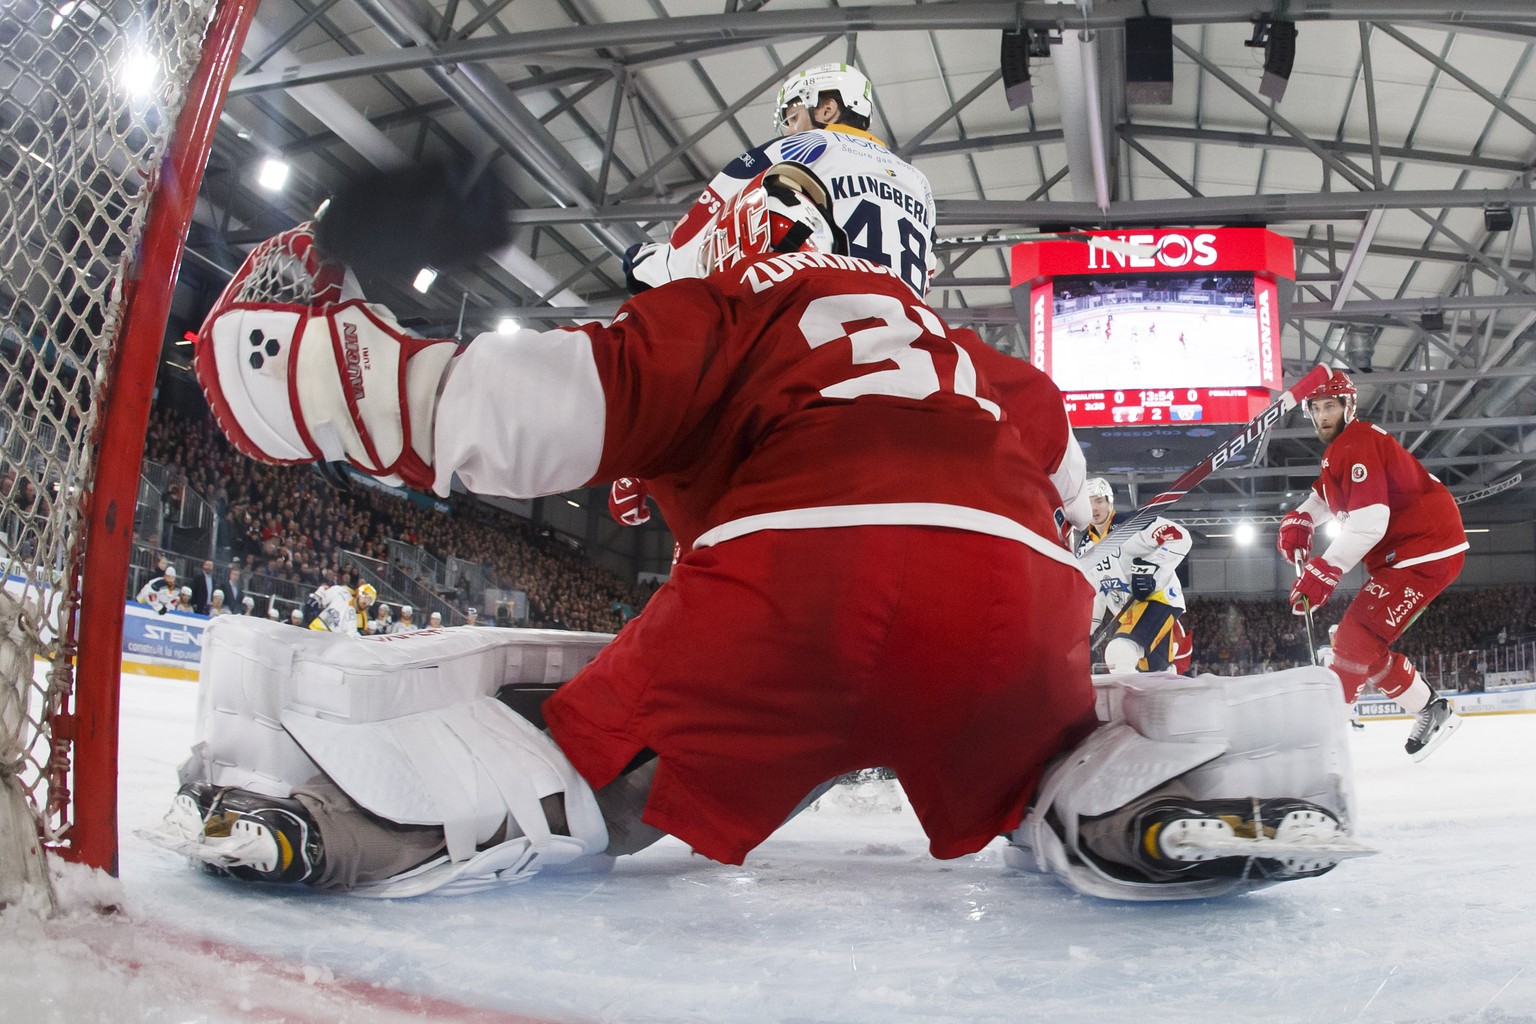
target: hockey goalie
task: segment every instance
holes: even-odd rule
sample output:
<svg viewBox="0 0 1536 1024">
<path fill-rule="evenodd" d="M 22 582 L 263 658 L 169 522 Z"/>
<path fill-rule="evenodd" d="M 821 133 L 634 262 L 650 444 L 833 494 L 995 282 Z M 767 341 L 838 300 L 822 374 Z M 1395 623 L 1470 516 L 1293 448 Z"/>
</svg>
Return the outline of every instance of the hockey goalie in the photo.
<svg viewBox="0 0 1536 1024">
<path fill-rule="evenodd" d="M 1015 864 L 1054 873 L 1080 891 L 1135 900 L 1211 896 L 1319 873 L 1366 849 L 1355 840 L 1337 683 L 1320 669 L 1233 681 L 1090 677 L 1087 638 L 1092 595 L 1056 524 L 1085 525 L 1084 463 L 1056 388 L 1042 373 L 945 324 L 886 268 L 846 256 L 820 181 L 803 166 L 775 164 L 719 211 L 702 251 L 701 277 L 656 288 L 629 301 L 607 326 L 477 337 L 470 345 L 408 336 L 386 310 L 348 295 L 343 269 L 324 265 L 302 228 L 259 247 L 212 311 L 198 341 L 197 372 L 222 428 L 245 454 L 270 462 L 345 461 L 367 473 L 446 494 L 455 476 L 472 492 L 531 497 L 626 478 L 644 479 L 683 550 L 669 582 L 618 636 L 453 629 L 418 638 L 352 638 L 244 623 L 211 627 L 202 665 L 201 735 L 157 840 L 234 877 L 388 895 L 460 891 L 637 851 L 667 833 L 714 860 L 736 864 L 840 774 L 879 764 L 895 772 L 937 858 L 961 857 L 1007 835 Z M 299 267 L 313 286 L 292 288 Z"/>
</svg>

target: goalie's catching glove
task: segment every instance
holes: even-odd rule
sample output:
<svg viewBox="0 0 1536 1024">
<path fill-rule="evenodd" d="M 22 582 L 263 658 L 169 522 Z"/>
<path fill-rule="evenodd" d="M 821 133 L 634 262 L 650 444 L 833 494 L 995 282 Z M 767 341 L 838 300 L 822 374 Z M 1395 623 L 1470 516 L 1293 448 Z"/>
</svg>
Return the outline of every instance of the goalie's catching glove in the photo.
<svg viewBox="0 0 1536 1024">
<path fill-rule="evenodd" d="M 341 268 L 323 263 L 313 250 L 307 224 L 258 245 L 220 297 L 199 332 L 195 353 L 196 374 L 221 429 L 241 453 L 259 461 L 284 464 L 343 460 L 369 475 L 429 490 L 434 484 L 432 430 L 439 388 L 458 346 L 454 340 L 414 338 L 403 331 L 388 310 L 356 299 L 340 301 Z M 309 285 L 293 288 L 293 281 L 308 276 Z"/>
<path fill-rule="evenodd" d="M 1311 517 L 1307 512 L 1291 511 L 1283 517 L 1280 524 L 1277 546 L 1279 551 L 1287 561 L 1295 561 L 1298 553 L 1303 560 L 1310 556 L 1314 525 Z"/>
<path fill-rule="evenodd" d="M 1320 607 L 1326 603 L 1341 579 L 1342 571 L 1324 558 L 1318 557 L 1307 562 L 1290 593 L 1289 602 L 1295 615 L 1305 615 L 1309 610 Z"/>
</svg>

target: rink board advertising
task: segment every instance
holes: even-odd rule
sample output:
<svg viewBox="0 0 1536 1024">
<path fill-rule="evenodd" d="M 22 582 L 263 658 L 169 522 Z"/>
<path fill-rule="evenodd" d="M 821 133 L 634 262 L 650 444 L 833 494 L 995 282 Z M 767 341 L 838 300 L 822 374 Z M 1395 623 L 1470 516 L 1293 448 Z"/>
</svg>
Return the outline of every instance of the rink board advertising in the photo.
<svg viewBox="0 0 1536 1024">
<path fill-rule="evenodd" d="M 1261 228 L 1157 229 L 1086 233 L 1148 247 L 1154 254 L 1139 256 L 1110 252 L 1076 241 L 1025 242 L 1012 249 L 1011 280 L 1015 307 L 1029 339 L 1031 362 L 1050 376 L 1064 392 L 1074 429 L 1122 428 L 1111 435 L 1151 448 L 1181 447 L 1175 440 L 1213 437 L 1207 426 L 1245 423 L 1270 403 L 1283 386 L 1280 351 L 1282 312 L 1295 273 L 1292 241 Z"/>
</svg>

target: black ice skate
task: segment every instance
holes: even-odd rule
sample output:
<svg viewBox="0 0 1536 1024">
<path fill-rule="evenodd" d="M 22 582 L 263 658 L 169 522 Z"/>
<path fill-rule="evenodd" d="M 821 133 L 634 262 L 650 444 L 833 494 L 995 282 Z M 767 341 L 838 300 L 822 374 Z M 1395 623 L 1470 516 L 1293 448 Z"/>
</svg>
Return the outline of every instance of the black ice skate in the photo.
<svg viewBox="0 0 1536 1024">
<path fill-rule="evenodd" d="M 264 796 L 240 789 L 223 788 L 200 782 L 182 786 L 164 820 L 155 829 L 141 830 L 138 834 L 161 846 L 183 853 L 212 871 L 245 880 L 285 883 L 306 882 L 318 876 L 324 860 L 319 832 L 306 809 L 295 799 Z"/>
<path fill-rule="evenodd" d="M 1404 748 L 1415 762 L 1422 761 L 1447 739 L 1460 726 L 1462 719 L 1455 712 L 1446 698 L 1437 696 L 1418 712 L 1414 726 Z"/>
<path fill-rule="evenodd" d="M 1377 852 L 1347 835 L 1336 815 L 1318 805 L 1297 799 L 1181 800 L 1163 800 L 1142 810 L 1135 818 L 1136 854 L 1141 867 L 1156 879 L 1256 877 L 1282 880 L 1321 875 L 1344 859 Z"/>
</svg>

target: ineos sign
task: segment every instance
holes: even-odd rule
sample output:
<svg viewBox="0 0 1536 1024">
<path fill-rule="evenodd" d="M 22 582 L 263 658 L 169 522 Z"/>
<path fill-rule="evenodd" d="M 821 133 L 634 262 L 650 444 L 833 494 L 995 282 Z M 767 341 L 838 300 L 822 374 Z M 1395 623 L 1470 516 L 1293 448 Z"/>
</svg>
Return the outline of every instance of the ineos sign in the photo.
<svg viewBox="0 0 1536 1024">
<path fill-rule="evenodd" d="M 1153 256 L 1135 256 L 1089 247 L 1088 270 L 1139 268 L 1179 269 L 1187 266 L 1208 267 L 1216 263 L 1218 256 L 1215 246 L 1216 236 L 1208 231 L 1189 236 L 1179 233 L 1166 233 L 1159 237 L 1151 233 L 1130 234 L 1114 236 L 1117 240 L 1143 246 L 1156 246 Z"/>
</svg>

